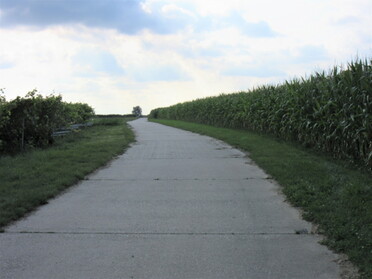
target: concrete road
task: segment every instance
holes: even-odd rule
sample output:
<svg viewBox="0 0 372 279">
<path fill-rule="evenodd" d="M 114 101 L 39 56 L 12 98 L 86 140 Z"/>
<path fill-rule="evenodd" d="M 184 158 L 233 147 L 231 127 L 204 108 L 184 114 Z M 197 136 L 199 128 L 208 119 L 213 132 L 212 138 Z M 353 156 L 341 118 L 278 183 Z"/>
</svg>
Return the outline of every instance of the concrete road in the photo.
<svg viewBox="0 0 372 279">
<path fill-rule="evenodd" d="M 311 234 L 295 234 L 300 230 L 311 231 L 311 225 L 300 219 L 298 212 L 286 203 L 277 186 L 243 153 L 221 142 L 211 138 L 148 122 L 145 118 L 130 122 L 137 135 L 137 142 L 123 155 L 104 168 L 91 175 L 83 182 L 39 209 L 35 213 L 7 228 L 5 233 L 0 234 L 0 278 L 34 279 L 67 278 L 157 278 L 161 279 L 190 278 L 239 278 L 266 279 L 270 278 L 323 279 L 339 278 L 340 269 L 336 262 L 337 256 L 318 243 L 319 237 Z"/>
</svg>

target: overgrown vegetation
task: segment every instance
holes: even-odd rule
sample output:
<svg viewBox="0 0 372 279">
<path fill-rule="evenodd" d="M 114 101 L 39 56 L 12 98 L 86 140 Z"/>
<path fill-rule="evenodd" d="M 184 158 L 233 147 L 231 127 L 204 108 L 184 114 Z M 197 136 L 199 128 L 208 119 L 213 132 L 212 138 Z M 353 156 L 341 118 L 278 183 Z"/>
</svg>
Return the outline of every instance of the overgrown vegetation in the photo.
<svg viewBox="0 0 372 279">
<path fill-rule="evenodd" d="M 52 135 L 55 130 L 70 124 L 77 123 L 83 123 L 89 119 L 94 115 L 94 111 L 89 105 L 80 103 L 67 103 L 62 101 L 62 97 L 52 95 L 45 97 L 38 95 L 36 90 L 33 90 L 24 97 L 18 97 L 15 99 L 7 102 L 3 96 L 0 96 L 0 153 L 9 153 L 13 154 L 23 150 L 38 147 L 44 147 L 52 144 L 54 140 Z"/>
<path fill-rule="evenodd" d="M 325 243 L 336 251 L 346 253 L 354 264 L 359 267 L 363 278 L 372 278 L 372 179 L 371 175 L 355 168 L 348 161 L 336 160 L 331 157 L 307 149 L 300 145 L 290 144 L 284 141 L 260 134 L 244 130 L 221 128 L 194 123 L 170 120 L 151 120 L 164 124 L 217 138 L 248 152 L 252 159 L 281 185 L 284 193 L 292 204 L 302 208 L 304 212 L 304 218 L 319 225 L 318 231 L 327 236 Z"/>
<path fill-rule="evenodd" d="M 372 278 L 372 180 L 371 176 L 372 164 L 372 59 L 363 61 L 359 60 L 349 63 L 345 68 L 336 67 L 328 73 L 316 73 L 307 78 L 297 79 L 275 86 L 262 86 L 250 91 L 201 99 L 151 111 L 149 117 L 159 122 L 215 137 L 249 152 L 254 161 L 283 186 L 283 191 L 291 203 L 302 208 L 306 219 L 320 225 L 318 230 L 326 235 L 326 244 L 337 251 L 346 253 L 360 269 L 364 278 Z M 172 120 L 184 120 L 192 123 Z"/>
<path fill-rule="evenodd" d="M 270 134 L 285 140 L 298 142 L 307 147 L 313 147 L 331 154 L 335 157 L 346 158 L 371 169 L 372 163 L 372 60 L 358 60 L 348 64 L 345 69 L 336 67 L 327 74 L 323 72 L 314 74 L 308 78 L 296 79 L 277 86 L 262 86 L 251 91 L 201 99 L 151 111 L 149 118 L 182 120 L 222 127 L 245 129 Z"/>
<path fill-rule="evenodd" d="M 134 139 L 133 131 L 126 125 L 126 121 L 131 120 L 131 118 L 111 118 L 108 120 L 104 118 L 94 120 L 97 125 L 81 130 L 77 130 L 61 138 L 57 138 L 55 144 L 49 148 L 45 149 L 36 149 L 13 156 L 6 156 L 4 155 L 0 157 L 0 175 L 1 179 L 0 188 L 0 228 L 21 217 L 38 206 L 46 203 L 46 201 L 83 178 L 97 168 L 103 165 L 115 156 L 122 153 Z"/>
</svg>

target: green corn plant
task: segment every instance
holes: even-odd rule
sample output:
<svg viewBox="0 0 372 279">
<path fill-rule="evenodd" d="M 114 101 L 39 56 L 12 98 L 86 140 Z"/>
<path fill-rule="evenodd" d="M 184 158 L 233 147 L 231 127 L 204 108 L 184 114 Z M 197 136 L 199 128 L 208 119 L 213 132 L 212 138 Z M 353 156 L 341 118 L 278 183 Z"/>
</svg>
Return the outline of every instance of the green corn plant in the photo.
<svg viewBox="0 0 372 279">
<path fill-rule="evenodd" d="M 266 133 L 290 141 L 296 141 L 308 147 L 317 148 L 340 158 L 347 158 L 357 163 L 361 162 L 372 169 L 372 59 L 367 60 L 357 60 L 348 64 L 345 69 L 341 67 L 335 67 L 328 73 L 324 72 L 316 73 L 307 78 L 295 79 L 276 86 L 262 86 L 247 92 L 240 92 L 232 94 L 224 94 L 179 104 L 166 108 L 155 109 L 150 113 L 150 117 L 168 119 L 181 120 L 223 127 L 245 129 Z"/>
</svg>

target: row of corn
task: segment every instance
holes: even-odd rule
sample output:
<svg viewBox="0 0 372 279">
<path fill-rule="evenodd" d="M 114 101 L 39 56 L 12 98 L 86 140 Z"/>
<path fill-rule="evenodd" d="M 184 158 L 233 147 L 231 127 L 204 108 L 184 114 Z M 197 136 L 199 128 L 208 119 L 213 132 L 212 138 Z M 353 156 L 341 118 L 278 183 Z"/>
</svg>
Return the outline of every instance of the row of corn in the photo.
<svg viewBox="0 0 372 279">
<path fill-rule="evenodd" d="M 243 92 L 206 98 L 179 104 L 165 108 L 160 108 L 152 110 L 149 117 L 154 118 L 181 120 L 223 127 L 245 129 L 270 134 L 286 140 L 299 142 L 308 147 L 314 147 L 332 154 L 336 157 L 349 158 L 355 162 L 364 163 L 368 168 L 372 167 L 372 59 L 366 60 L 357 60 L 350 63 L 344 68 L 336 67 L 327 73 L 323 72 L 314 74 L 307 78 L 295 79 L 276 86 L 269 85 L 259 87 L 248 92 Z"/>
</svg>

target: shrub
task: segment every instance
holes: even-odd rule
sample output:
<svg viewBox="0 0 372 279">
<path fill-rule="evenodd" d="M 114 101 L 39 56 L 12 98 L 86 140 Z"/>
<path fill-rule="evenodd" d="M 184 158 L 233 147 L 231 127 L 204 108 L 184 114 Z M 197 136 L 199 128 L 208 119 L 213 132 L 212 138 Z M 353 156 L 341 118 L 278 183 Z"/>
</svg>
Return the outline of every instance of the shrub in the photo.
<svg viewBox="0 0 372 279">
<path fill-rule="evenodd" d="M 6 102 L 5 98 L 0 98 L 0 152 L 14 153 L 24 149 L 26 147 L 43 147 L 52 143 L 53 139 L 52 135 L 53 131 L 68 124 L 79 122 L 83 122 L 89 119 L 94 113 L 93 109 L 86 104 L 74 104 L 62 102 L 62 96 L 56 96 L 52 95 L 45 97 L 37 94 L 37 90 L 33 90 L 24 97 L 18 97 L 12 101 Z"/>
</svg>

